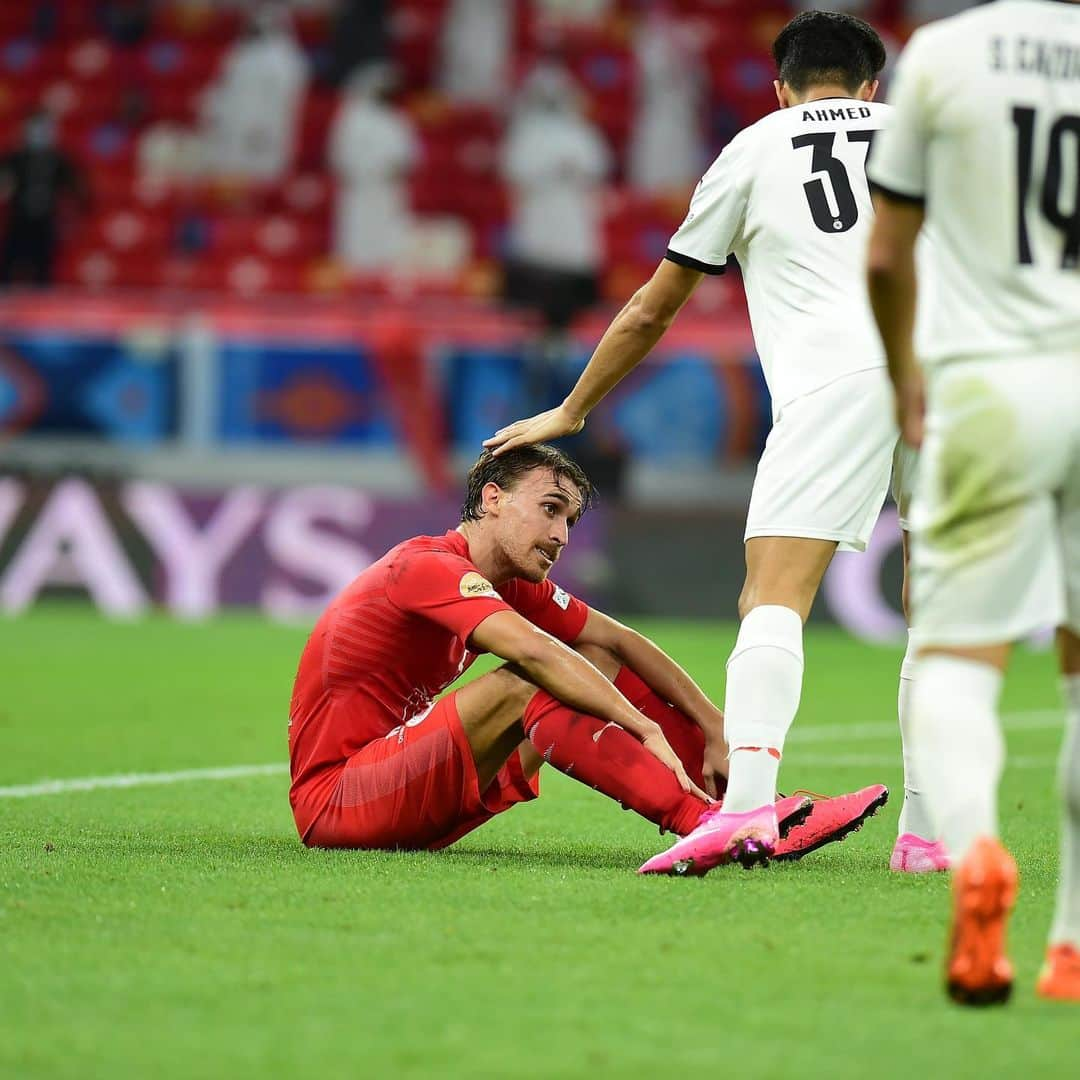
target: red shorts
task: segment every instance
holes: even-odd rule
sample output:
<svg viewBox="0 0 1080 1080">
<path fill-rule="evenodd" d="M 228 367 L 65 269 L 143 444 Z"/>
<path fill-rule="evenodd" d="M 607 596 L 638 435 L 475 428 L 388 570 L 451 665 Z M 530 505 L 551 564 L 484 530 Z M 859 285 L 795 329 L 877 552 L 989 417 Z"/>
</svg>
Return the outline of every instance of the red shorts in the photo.
<svg viewBox="0 0 1080 1080">
<path fill-rule="evenodd" d="M 441 698 L 426 716 L 394 729 L 385 737 L 367 744 L 344 763 L 324 809 L 320 812 L 301 839 L 309 846 L 379 849 L 434 849 L 445 847 L 514 804 L 532 799 L 539 794 L 538 776 L 527 779 L 516 750 L 484 793 L 480 794 L 474 760 L 456 708 L 455 694 Z"/>
</svg>

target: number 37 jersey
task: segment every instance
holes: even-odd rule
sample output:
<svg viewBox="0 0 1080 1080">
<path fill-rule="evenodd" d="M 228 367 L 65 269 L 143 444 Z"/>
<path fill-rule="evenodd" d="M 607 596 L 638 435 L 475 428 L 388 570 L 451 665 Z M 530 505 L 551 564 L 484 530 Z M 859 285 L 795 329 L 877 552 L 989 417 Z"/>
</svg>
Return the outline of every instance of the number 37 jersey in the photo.
<svg viewBox="0 0 1080 1080">
<path fill-rule="evenodd" d="M 892 197 L 923 203 L 935 238 L 925 257 L 935 273 L 935 288 L 920 287 L 920 317 L 926 318 L 922 357 L 931 364 L 962 357 L 1067 352 L 1080 353 L 1080 5 L 1053 0 L 1003 0 L 921 28 L 911 39 L 900 60 L 890 98 L 895 110 L 874 149 L 869 168 L 871 180 Z"/>
<path fill-rule="evenodd" d="M 783 405 L 846 374 L 884 366 L 884 351 L 870 311 L 865 279 L 866 256 L 873 212 L 866 174 L 868 151 L 892 111 L 887 105 L 848 98 L 827 98 L 773 112 L 736 135 L 710 167 L 693 195 L 687 217 L 669 243 L 668 260 L 709 273 L 720 273 L 730 253 L 741 267 L 755 341 L 776 414 Z"/>
</svg>

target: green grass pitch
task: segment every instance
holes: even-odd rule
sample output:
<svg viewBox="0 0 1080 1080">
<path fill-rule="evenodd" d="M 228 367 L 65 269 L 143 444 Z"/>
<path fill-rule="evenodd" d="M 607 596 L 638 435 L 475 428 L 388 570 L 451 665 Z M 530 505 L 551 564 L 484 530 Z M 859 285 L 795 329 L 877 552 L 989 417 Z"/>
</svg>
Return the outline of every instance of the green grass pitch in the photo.
<svg viewBox="0 0 1080 1080">
<path fill-rule="evenodd" d="M 1009 1008 L 972 1013 L 946 1003 L 939 989 L 949 885 L 943 876 L 901 879 L 885 870 L 899 806 L 901 776 L 894 704 L 899 651 L 858 644 L 835 630 L 809 632 L 803 703 L 781 775 L 786 786 L 833 791 L 886 781 L 894 800 L 858 834 L 801 862 L 748 873 L 732 867 L 695 880 L 640 879 L 633 870 L 662 844 L 653 827 L 554 772 L 545 774 L 542 799 L 514 810 L 439 855 L 304 851 L 293 831 L 283 774 L 0 799 L 0 1076 L 7 1078 L 368 1077 L 638 1077 L 712 1075 L 748 1077 L 1061 1077 L 1075 1070 L 1080 1011 L 1037 1001 L 1032 990 L 1050 914 L 1057 858 L 1053 762 L 1060 735 L 1052 657 L 1020 652 L 1004 695 L 1012 765 L 1003 786 L 1004 835 L 1021 864 L 1021 898 L 1010 936 L 1019 985 Z M 109 625 L 79 607 L 54 607 L 0 623 L 0 788 L 60 778 L 281 762 L 285 755 L 287 701 L 303 633 L 237 615 L 198 626 L 153 619 L 136 625 Z M 664 622 L 642 624 L 719 697 L 732 625 Z"/>
</svg>

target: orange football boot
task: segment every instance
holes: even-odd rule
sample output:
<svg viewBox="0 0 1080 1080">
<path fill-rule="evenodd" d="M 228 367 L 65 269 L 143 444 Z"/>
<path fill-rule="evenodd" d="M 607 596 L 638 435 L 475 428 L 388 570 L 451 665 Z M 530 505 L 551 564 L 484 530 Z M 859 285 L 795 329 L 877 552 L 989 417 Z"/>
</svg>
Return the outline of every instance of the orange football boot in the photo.
<svg viewBox="0 0 1080 1080">
<path fill-rule="evenodd" d="M 1036 985 L 1036 991 L 1041 997 L 1063 1001 L 1080 1002 L 1080 950 L 1071 944 L 1063 943 L 1048 947 L 1046 960 Z"/>
<path fill-rule="evenodd" d="M 977 839 L 956 871 L 953 880 L 954 908 L 951 942 L 947 966 L 947 991 L 955 1002 L 967 1005 L 1003 1004 L 1010 998 L 1013 981 L 1013 968 L 1005 954 L 1005 934 L 1008 919 L 1015 902 L 1018 885 L 1018 875 L 1014 860 L 997 839 L 983 836 Z"/>
</svg>

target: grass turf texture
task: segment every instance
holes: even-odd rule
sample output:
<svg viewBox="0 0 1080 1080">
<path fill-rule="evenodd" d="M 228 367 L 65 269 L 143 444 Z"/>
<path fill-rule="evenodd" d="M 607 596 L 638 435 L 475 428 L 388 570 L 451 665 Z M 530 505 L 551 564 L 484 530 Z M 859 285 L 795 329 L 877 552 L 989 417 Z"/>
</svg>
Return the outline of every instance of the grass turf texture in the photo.
<svg viewBox="0 0 1080 1080">
<path fill-rule="evenodd" d="M 1011 935 L 1019 987 L 1007 1010 L 963 1011 L 943 1000 L 939 980 L 948 892 L 946 877 L 899 877 L 885 870 L 902 793 L 898 738 L 888 731 L 814 738 L 837 724 L 893 723 L 898 650 L 864 646 L 833 630 L 809 632 L 804 702 L 782 774 L 784 784 L 834 791 L 881 780 L 892 787 L 893 802 L 858 834 L 801 862 L 748 873 L 729 867 L 697 880 L 641 879 L 632 871 L 662 844 L 652 826 L 548 769 L 542 799 L 510 812 L 439 855 L 306 852 L 294 834 L 283 775 L 0 800 L 0 1077 L 466 1076 L 657 1076 L 715 1069 L 744 1077 L 996 1076 L 1016 1067 L 1030 1077 L 1068 1074 L 1080 1015 L 1069 1006 L 1040 1003 L 1031 992 L 1051 911 L 1056 861 L 1056 816 L 1051 765 L 1060 729 L 1043 725 L 1011 731 L 1010 750 L 1022 759 L 1003 784 L 1004 833 L 1022 868 L 1021 896 Z M 303 633 L 239 616 L 193 626 L 155 619 L 135 625 L 108 625 L 80 608 L 59 607 L 1 623 L 0 787 L 52 778 L 282 761 L 287 700 Z M 732 625 L 642 623 L 719 698 Z M 1005 693 L 1006 712 L 1057 708 L 1051 656 L 1019 653 Z"/>
</svg>

